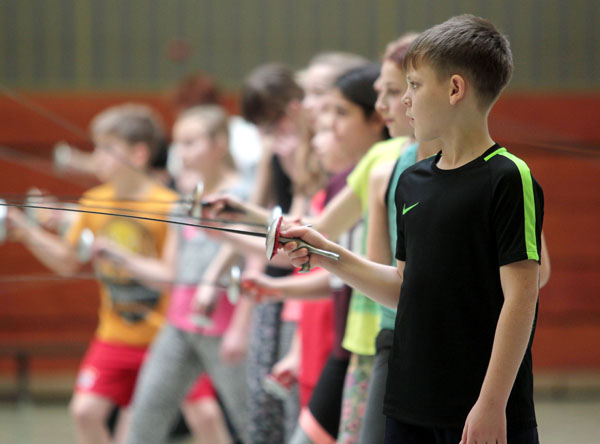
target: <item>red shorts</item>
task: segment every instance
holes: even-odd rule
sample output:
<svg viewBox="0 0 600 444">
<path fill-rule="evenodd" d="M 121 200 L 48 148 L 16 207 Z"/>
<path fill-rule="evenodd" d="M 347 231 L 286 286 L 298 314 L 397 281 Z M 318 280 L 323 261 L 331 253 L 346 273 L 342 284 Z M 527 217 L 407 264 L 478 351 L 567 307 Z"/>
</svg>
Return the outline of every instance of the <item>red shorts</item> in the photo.
<svg viewBox="0 0 600 444">
<path fill-rule="evenodd" d="M 75 392 L 80 393 L 84 392 L 96 394 L 107 398 L 120 406 L 125 406 L 129 404 L 135 387 L 137 376 L 146 355 L 147 347 L 134 346 L 104 342 L 100 340 L 94 339 L 87 351 L 80 366 L 75 386 Z"/>
<path fill-rule="evenodd" d="M 109 343 L 94 339 L 86 353 L 80 366 L 75 385 L 75 393 L 93 393 L 109 399 L 119 406 L 126 406 L 130 403 L 135 387 L 137 377 L 146 356 L 147 347 L 143 347 Z M 206 374 L 201 374 L 186 396 L 186 401 L 192 401 L 206 397 L 216 397 L 216 393 L 210 380 Z"/>
<path fill-rule="evenodd" d="M 201 373 L 194 384 L 190 389 L 187 394 L 185 400 L 187 402 L 193 402 L 200 399 L 205 398 L 216 398 L 216 391 L 208 374 L 209 373 Z"/>
</svg>

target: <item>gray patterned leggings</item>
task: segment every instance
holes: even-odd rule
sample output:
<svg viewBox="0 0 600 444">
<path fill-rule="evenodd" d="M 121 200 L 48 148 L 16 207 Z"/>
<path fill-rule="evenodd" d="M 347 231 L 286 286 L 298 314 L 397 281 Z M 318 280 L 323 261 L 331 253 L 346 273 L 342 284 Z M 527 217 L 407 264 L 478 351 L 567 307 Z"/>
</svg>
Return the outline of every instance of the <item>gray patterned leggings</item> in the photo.
<svg viewBox="0 0 600 444">
<path fill-rule="evenodd" d="M 282 303 L 259 304 L 254 307 L 247 362 L 248 400 L 248 433 L 250 437 L 249 444 L 280 444 L 286 442 L 295 427 L 299 413 L 299 405 L 297 389 L 284 403 L 265 392 L 262 386 L 263 379 L 270 372 L 273 365 L 288 351 L 295 329 L 295 323 L 281 321 Z"/>
<path fill-rule="evenodd" d="M 221 338 L 195 334 L 183 331 L 167 323 L 158 335 L 151 347 L 149 356 L 143 366 L 137 381 L 131 412 L 131 422 L 126 444 L 162 444 L 167 441 L 168 432 L 177 416 L 179 407 L 189 389 L 200 373 L 206 371 L 210 376 L 228 412 L 235 428 L 241 438 L 247 443 L 246 377 L 244 364 L 226 365 L 220 361 L 219 352 Z"/>
</svg>

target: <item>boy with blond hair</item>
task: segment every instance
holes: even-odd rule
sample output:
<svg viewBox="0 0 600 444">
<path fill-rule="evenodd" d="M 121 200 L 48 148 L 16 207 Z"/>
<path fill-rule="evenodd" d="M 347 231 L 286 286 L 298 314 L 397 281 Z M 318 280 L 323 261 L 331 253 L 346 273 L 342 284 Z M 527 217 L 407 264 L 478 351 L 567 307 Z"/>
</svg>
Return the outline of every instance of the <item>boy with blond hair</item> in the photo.
<svg viewBox="0 0 600 444">
<path fill-rule="evenodd" d="M 409 87 L 403 98 L 417 141 L 440 140 L 441 152 L 408 168 L 399 178 L 395 197 L 397 209 L 397 267 L 376 264 L 341 248 L 309 228 L 299 227 L 280 233 L 286 237 L 298 237 L 315 246 L 341 254 L 339 263 L 316 255 L 309 256 L 305 248 L 294 251 L 297 245 L 289 242 L 284 248 L 296 267 L 307 261 L 330 270 L 378 302 L 397 309 L 393 347 L 390 357 L 384 411 L 387 417 L 385 443 L 538 443 L 534 404 L 531 349 L 536 316 L 544 194 L 524 162 L 493 141 L 488 130 L 488 113 L 512 74 L 512 57 L 508 42 L 488 20 L 463 14 L 427 30 L 412 43 L 403 61 Z"/>
<path fill-rule="evenodd" d="M 70 408 L 75 425 L 77 442 L 88 444 L 108 444 L 111 440 L 106 420 L 114 406 L 126 407 L 130 402 L 138 373 L 149 345 L 162 325 L 167 300 L 165 292 L 137 280 L 101 256 L 96 255 L 92 260 L 100 285 L 99 325 L 80 367 Z M 147 106 L 138 104 L 125 104 L 107 108 L 93 119 L 90 127 L 94 144 L 93 163 L 97 178 L 103 183 L 85 192 L 79 203 L 84 207 L 126 208 L 148 214 L 170 211 L 173 201 L 177 200 L 177 194 L 150 179 L 147 172 L 154 155 L 164 141 L 165 134 L 159 116 Z M 157 222 L 95 214 L 79 214 L 64 239 L 28 222 L 22 212 L 11 208 L 9 216 L 19 240 L 46 266 L 59 274 L 68 275 L 76 272 L 82 265 L 78 260 L 76 246 L 83 230 L 90 229 L 96 238 L 103 237 L 125 249 L 147 257 L 166 257 L 170 254 L 167 224 Z M 114 441 L 119 442 L 124 429 L 118 427 Z"/>
</svg>

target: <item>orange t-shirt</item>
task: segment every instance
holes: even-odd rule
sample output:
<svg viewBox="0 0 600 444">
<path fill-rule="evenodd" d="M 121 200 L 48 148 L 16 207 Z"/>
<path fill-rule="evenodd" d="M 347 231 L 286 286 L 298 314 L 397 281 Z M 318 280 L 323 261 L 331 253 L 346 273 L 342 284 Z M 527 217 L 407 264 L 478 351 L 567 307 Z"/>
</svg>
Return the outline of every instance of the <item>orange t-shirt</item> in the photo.
<svg viewBox="0 0 600 444">
<path fill-rule="evenodd" d="M 167 294 L 145 286 L 133 279 L 113 262 L 102 259 L 95 259 L 93 265 L 100 284 L 101 305 L 99 311 L 99 323 L 96 333 L 98 339 L 108 342 L 140 346 L 148 345 L 163 324 L 167 303 Z M 104 215 L 81 213 L 67 234 L 67 241 L 73 245 L 77 245 L 81 232 L 88 227 L 97 236 L 106 237 L 128 250 L 141 255 L 153 257 L 161 257 L 169 226 L 165 223 Z M 86 191 L 79 203 L 92 207 L 133 209 L 136 213 L 123 213 L 158 218 L 165 218 L 178 196 L 175 192 L 159 185 L 153 185 L 149 191 L 136 202 L 126 202 L 115 200 L 115 191 L 113 185 L 105 184 Z M 149 213 L 165 213 L 164 217 Z M 111 212 L 111 210 L 101 209 L 96 211 Z M 136 211 L 148 211 L 145 214 Z"/>
</svg>

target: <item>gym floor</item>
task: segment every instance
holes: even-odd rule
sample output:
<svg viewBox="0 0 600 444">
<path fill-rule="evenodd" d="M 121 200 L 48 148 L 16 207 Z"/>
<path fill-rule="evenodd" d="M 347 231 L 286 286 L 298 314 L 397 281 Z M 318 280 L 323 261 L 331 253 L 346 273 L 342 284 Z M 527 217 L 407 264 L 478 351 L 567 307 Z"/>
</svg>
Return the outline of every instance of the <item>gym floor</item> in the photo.
<svg viewBox="0 0 600 444">
<path fill-rule="evenodd" d="M 559 393 L 551 394 L 544 393 L 536 396 L 536 406 L 539 426 L 540 440 L 541 444 L 596 444 L 600 442 L 600 393 L 590 394 L 567 395 Z M 0 403 L 0 443 L 31 444 L 64 444 L 75 443 L 65 401 L 57 402 L 18 403 L 8 402 Z M 191 439 L 187 438 L 177 441 L 181 444 L 191 444 Z"/>
</svg>

